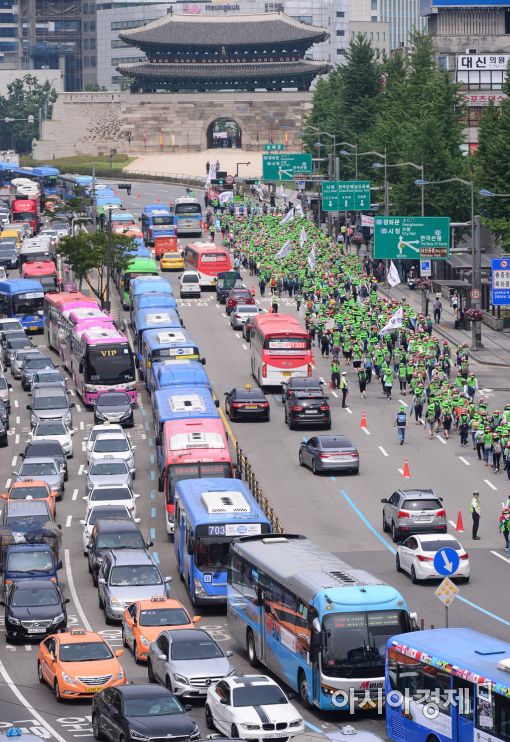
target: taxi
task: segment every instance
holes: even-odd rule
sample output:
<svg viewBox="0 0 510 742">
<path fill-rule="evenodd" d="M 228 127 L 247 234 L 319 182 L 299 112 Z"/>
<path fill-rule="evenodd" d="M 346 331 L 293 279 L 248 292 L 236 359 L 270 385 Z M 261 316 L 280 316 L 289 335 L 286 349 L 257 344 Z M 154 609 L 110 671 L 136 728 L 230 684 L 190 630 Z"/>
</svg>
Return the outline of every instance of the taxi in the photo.
<svg viewBox="0 0 510 742">
<path fill-rule="evenodd" d="M 181 252 L 165 252 L 162 256 L 160 260 L 160 267 L 162 271 L 179 270 L 184 270 L 184 258 Z"/>
<path fill-rule="evenodd" d="M 40 643 L 37 660 L 37 671 L 39 682 L 48 684 L 53 690 L 57 701 L 70 700 L 78 698 L 87 698 L 107 688 L 126 684 L 126 676 L 118 659 L 125 651 L 121 649 L 114 651 L 100 635 L 92 631 L 77 628 L 69 631 L 50 635 Z"/>
<path fill-rule="evenodd" d="M 17 481 L 12 483 L 8 491 L 1 494 L 0 498 L 6 501 L 31 500 L 43 500 L 47 502 L 53 517 L 55 517 L 56 511 L 56 500 L 58 497 L 58 493 L 50 488 L 48 484 L 42 480 L 29 480 L 27 481 Z"/>
<path fill-rule="evenodd" d="M 122 622 L 122 639 L 125 647 L 131 648 L 137 663 L 146 662 L 150 644 L 158 638 L 162 631 L 169 629 L 182 629 L 193 628 L 201 620 L 200 616 L 191 617 L 181 603 L 175 599 L 155 596 L 149 599 L 135 601 L 125 609 Z"/>
</svg>

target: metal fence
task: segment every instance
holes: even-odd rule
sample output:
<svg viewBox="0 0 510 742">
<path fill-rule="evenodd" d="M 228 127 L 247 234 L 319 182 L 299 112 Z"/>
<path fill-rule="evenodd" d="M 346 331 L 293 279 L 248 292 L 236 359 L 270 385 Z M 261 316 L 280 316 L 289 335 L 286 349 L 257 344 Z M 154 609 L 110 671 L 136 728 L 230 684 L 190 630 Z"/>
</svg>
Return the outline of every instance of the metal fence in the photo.
<svg viewBox="0 0 510 742">
<path fill-rule="evenodd" d="M 270 505 L 268 498 L 265 497 L 261 489 L 252 467 L 247 456 L 243 452 L 238 443 L 236 443 L 236 452 L 238 471 L 240 478 L 246 482 L 256 500 L 269 520 L 275 533 L 284 533 L 284 529 L 282 524 L 276 514 L 274 510 Z"/>
</svg>

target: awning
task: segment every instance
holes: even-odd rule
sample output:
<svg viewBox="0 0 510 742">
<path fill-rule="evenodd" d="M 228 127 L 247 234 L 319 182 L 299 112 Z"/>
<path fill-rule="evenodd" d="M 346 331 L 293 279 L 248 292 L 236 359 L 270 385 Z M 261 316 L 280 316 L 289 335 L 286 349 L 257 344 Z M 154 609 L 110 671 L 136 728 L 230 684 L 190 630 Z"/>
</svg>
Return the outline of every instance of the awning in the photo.
<svg viewBox="0 0 510 742">
<path fill-rule="evenodd" d="M 472 265 L 472 258 L 470 253 L 463 253 L 461 254 L 453 254 L 447 259 L 447 263 L 454 269 L 471 269 Z M 482 269 L 491 269 L 491 259 L 495 256 L 482 253 L 481 258 L 481 265 Z"/>
</svg>

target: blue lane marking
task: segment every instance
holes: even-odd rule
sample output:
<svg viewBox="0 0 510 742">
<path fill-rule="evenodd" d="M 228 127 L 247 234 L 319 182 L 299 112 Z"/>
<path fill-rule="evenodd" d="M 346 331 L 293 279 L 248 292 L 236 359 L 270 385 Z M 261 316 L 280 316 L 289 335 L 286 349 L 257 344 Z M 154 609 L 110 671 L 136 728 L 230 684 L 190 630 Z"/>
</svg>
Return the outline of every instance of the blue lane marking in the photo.
<svg viewBox="0 0 510 742">
<path fill-rule="evenodd" d="M 156 564 L 159 565 L 160 563 L 160 561 L 159 556 L 157 552 L 153 552 L 152 556 Z"/>
<path fill-rule="evenodd" d="M 155 490 L 151 490 L 150 493 L 150 499 L 153 500 L 156 498 L 156 494 Z"/>
<path fill-rule="evenodd" d="M 144 427 L 147 432 L 149 429 L 149 424 L 146 420 L 146 422 L 144 422 Z"/>
<path fill-rule="evenodd" d="M 151 481 L 155 481 L 155 472 L 152 470 L 150 473 L 150 479 Z"/>
<path fill-rule="evenodd" d="M 154 464 L 155 459 L 154 454 L 151 454 L 150 457 L 150 463 L 153 464 Z"/>
<path fill-rule="evenodd" d="M 151 518 L 153 518 L 155 519 L 157 515 L 156 509 L 157 508 L 153 507 L 151 509 Z"/>
<path fill-rule="evenodd" d="M 304 720 L 304 725 L 312 730 L 317 733 L 323 735 L 324 733 L 320 728 L 314 725 L 306 720 Z"/>
<path fill-rule="evenodd" d="M 140 407 L 141 414 L 144 416 L 146 415 L 146 412 L 144 408 L 142 407 Z"/>
<path fill-rule="evenodd" d="M 510 622 L 489 611 L 484 608 L 461 596 L 457 595 L 456 599 L 483 613 L 488 616 L 501 623 L 507 626 L 510 626 Z"/>
<path fill-rule="evenodd" d="M 156 535 L 156 533 L 155 528 L 150 528 L 150 532 L 149 530 L 150 535 L 150 539 L 153 540 L 155 539 Z"/>
<path fill-rule="evenodd" d="M 331 481 L 335 482 L 336 481 L 336 477 L 332 476 L 329 477 Z"/>
<path fill-rule="evenodd" d="M 153 438 L 149 436 L 147 439 L 147 440 L 149 447 L 152 447 L 154 444 L 154 442 Z"/>
<path fill-rule="evenodd" d="M 362 521 L 378 540 L 394 555 L 396 554 L 396 549 L 387 542 L 385 538 L 381 535 L 369 521 L 359 508 L 345 491 L 341 490 L 342 495 L 348 504 L 354 511 Z"/>
</svg>

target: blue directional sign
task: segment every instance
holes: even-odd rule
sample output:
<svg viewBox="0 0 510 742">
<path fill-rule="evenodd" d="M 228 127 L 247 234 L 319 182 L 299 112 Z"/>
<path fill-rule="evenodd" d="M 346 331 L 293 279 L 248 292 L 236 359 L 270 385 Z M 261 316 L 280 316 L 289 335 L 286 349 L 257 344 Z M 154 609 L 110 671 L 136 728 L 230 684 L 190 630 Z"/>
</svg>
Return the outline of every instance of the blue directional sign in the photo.
<svg viewBox="0 0 510 742">
<path fill-rule="evenodd" d="M 502 306 L 510 305 L 510 257 L 508 258 L 493 258 L 491 262 L 491 304 Z"/>
<path fill-rule="evenodd" d="M 451 576 L 459 569 L 460 560 L 457 551 L 454 549 L 449 547 L 445 547 L 436 552 L 434 559 L 434 567 L 438 574 L 445 576 Z"/>
</svg>

